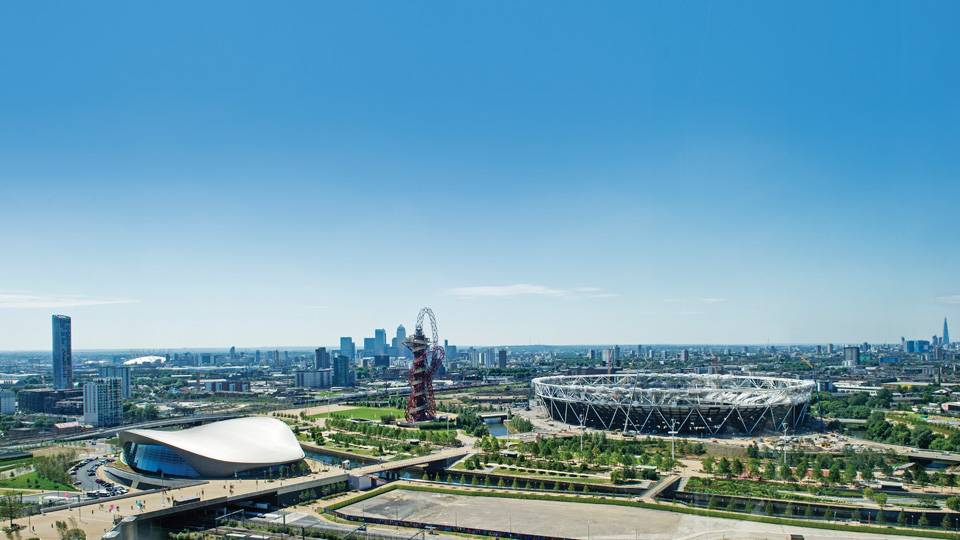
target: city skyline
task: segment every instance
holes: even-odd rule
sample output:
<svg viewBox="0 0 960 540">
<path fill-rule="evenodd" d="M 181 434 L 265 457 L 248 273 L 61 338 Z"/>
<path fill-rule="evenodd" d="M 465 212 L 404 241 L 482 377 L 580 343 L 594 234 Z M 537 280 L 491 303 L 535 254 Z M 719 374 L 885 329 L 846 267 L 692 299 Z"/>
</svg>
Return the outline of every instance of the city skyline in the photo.
<svg viewBox="0 0 960 540">
<path fill-rule="evenodd" d="M 544 344 L 635 343 L 892 343 L 935 335 L 943 319 L 960 317 L 958 215 L 950 206 L 960 195 L 954 56 L 960 41 L 951 24 L 956 5 L 711 5 L 510 5 L 510 15 L 453 5 L 417 10 L 411 7 L 293 4 L 285 11 L 217 2 L 193 6 L 190 14 L 145 6 L 11 6 L 0 22 L 1 69 L 15 84 L 0 86 L 0 239 L 6 264 L 0 265 L 0 350 L 50 350 L 49 316 L 60 313 L 73 317 L 75 350 L 172 348 L 333 345 L 339 336 L 368 337 L 370 329 L 412 326 L 417 310 L 429 305 L 437 314 L 441 338 L 456 343 Z"/>
</svg>

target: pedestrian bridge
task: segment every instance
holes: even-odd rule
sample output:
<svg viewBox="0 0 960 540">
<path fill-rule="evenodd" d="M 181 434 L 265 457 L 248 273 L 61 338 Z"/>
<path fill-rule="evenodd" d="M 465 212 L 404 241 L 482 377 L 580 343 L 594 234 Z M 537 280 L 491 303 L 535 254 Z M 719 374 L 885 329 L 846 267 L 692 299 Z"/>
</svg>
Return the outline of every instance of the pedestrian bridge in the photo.
<svg viewBox="0 0 960 540">
<path fill-rule="evenodd" d="M 464 447 L 446 449 L 436 453 L 401 460 L 384 462 L 366 465 L 351 470 L 349 474 L 358 475 L 374 475 L 379 473 L 399 470 L 405 468 L 426 465 L 438 464 L 442 466 L 446 466 L 472 453 L 472 449 Z"/>
</svg>

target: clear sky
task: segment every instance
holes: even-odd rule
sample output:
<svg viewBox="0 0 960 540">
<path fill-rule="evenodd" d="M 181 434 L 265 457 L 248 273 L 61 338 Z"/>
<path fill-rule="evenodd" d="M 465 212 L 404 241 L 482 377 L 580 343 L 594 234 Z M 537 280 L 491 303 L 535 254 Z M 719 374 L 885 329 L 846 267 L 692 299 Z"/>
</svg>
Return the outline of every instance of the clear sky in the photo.
<svg viewBox="0 0 960 540">
<path fill-rule="evenodd" d="M 147 348 L 335 345 L 340 335 L 372 336 L 374 328 L 412 327 L 420 306 L 434 308 L 442 337 L 459 344 L 890 342 L 939 334 L 946 315 L 960 334 L 960 153 L 960 39 L 957 2 L 484 2 L 229 2 L 19 2 L 0 5 L 0 349 L 50 349 L 52 313 L 73 316 L 74 348 Z"/>
</svg>

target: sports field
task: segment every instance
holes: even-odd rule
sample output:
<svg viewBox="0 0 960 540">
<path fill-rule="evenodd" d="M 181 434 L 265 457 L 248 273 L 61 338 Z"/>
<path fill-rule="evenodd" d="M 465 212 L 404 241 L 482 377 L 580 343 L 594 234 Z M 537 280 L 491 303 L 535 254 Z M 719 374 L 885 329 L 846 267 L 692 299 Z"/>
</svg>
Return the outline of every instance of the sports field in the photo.
<svg viewBox="0 0 960 540">
<path fill-rule="evenodd" d="M 379 421 L 383 415 L 392 415 L 396 418 L 401 419 L 404 417 L 404 411 L 399 409 L 390 407 L 380 408 L 356 407 L 341 407 L 331 413 L 322 413 L 308 416 L 308 419 L 325 418 L 332 414 L 343 416 L 350 418 L 358 418 L 370 420 Z"/>
</svg>

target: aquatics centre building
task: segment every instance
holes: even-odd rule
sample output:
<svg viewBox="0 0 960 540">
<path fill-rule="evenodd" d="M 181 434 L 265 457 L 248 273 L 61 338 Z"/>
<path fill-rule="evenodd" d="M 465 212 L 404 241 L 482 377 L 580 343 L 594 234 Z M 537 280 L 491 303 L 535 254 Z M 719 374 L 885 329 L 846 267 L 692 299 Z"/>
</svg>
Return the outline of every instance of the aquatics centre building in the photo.
<svg viewBox="0 0 960 540">
<path fill-rule="evenodd" d="M 119 432 L 123 462 L 136 472 L 190 478 L 227 478 L 259 475 L 281 470 L 304 459 L 305 455 L 289 426 L 278 419 L 265 417 L 246 417 L 216 422 L 178 431 L 168 431 L 135 429 Z"/>
<path fill-rule="evenodd" d="M 552 376 L 533 379 L 535 394 L 552 419 L 578 427 L 588 427 L 620 432 L 701 435 L 714 436 L 723 432 L 749 434 L 764 430 L 779 431 L 796 428 L 804 422 L 815 385 L 814 381 L 782 378 L 723 375 L 641 373 L 585 376 Z"/>
</svg>

